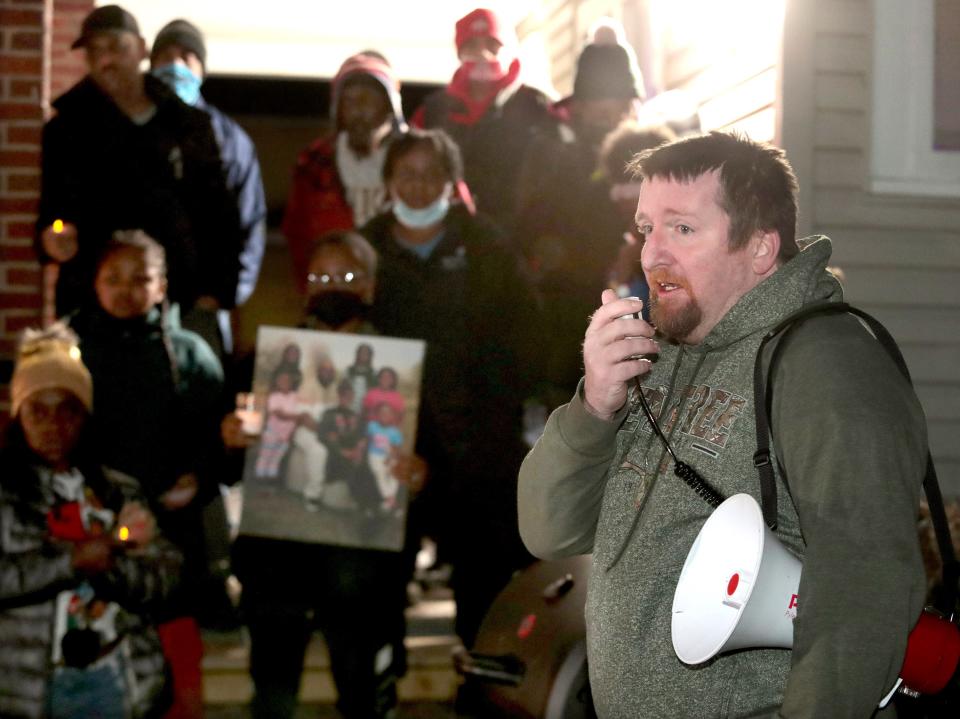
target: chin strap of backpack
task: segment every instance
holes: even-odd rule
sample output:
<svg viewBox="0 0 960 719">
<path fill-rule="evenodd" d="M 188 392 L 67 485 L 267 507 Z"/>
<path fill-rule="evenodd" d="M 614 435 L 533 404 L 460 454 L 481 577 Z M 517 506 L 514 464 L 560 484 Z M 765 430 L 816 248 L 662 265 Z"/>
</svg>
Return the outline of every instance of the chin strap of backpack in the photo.
<svg viewBox="0 0 960 719">
<path fill-rule="evenodd" d="M 862 320 L 894 362 L 908 383 L 912 381 L 904 359 L 896 343 L 883 325 L 870 315 L 845 303 L 823 302 L 809 305 L 789 316 L 767 332 L 760 344 L 754 364 L 754 394 L 757 448 L 753 461 L 759 475 L 761 494 L 761 507 L 765 523 L 773 530 L 777 527 L 777 490 L 770 449 L 770 430 L 769 417 L 772 399 L 771 390 L 773 372 L 785 345 L 785 339 L 792 331 L 810 317 L 830 314 L 849 313 Z M 923 483 L 942 563 L 942 588 L 933 605 L 946 616 L 952 617 L 956 611 L 960 589 L 960 566 L 952 543 L 947 519 L 932 457 L 928 449 L 926 471 Z M 779 341 L 774 347 L 764 373 L 763 351 L 767 344 L 778 337 Z M 778 465 L 786 486 L 787 478 L 783 466 Z"/>
</svg>

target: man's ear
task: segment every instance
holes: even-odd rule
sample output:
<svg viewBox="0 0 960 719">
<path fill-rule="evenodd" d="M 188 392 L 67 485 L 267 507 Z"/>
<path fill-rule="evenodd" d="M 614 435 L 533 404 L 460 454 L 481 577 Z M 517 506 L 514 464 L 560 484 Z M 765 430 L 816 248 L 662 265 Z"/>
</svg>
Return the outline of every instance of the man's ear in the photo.
<svg viewBox="0 0 960 719">
<path fill-rule="evenodd" d="M 760 230 L 755 233 L 751 241 L 753 270 L 757 275 L 766 276 L 777 268 L 780 243 L 779 231 L 772 230 Z"/>
</svg>

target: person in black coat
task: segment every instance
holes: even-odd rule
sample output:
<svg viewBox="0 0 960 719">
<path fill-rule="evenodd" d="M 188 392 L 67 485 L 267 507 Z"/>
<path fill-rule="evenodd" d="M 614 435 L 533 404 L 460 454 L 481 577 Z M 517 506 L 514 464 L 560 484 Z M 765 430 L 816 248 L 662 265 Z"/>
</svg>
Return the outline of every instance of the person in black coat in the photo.
<svg viewBox="0 0 960 719">
<path fill-rule="evenodd" d="M 240 270 L 236 296 L 236 306 L 242 306 L 254 293 L 266 245 L 266 202 L 259 161 L 253 141 L 240 125 L 214 105 L 208 103 L 201 92 L 206 73 L 207 56 L 205 39 L 199 28 L 185 19 L 177 19 L 164 26 L 158 33 L 151 49 L 151 74 L 167 83 L 184 103 L 203 111 L 208 115 L 218 144 L 228 187 L 236 198 L 242 235 L 239 251 Z M 216 316 L 216 326 L 219 331 L 205 337 L 221 359 L 233 352 L 233 339 L 229 312 L 220 309 Z"/>
<path fill-rule="evenodd" d="M 397 682 L 407 669 L 404 649 L 406 586 L 410 571 L 406 553 L 351 546 L 308 542 L 246 534 L 242 526 L 233 548 L 233 569 L 242 586 L 241 610 L 250 636 L 250 675 L 255 688 L 250 713 L 256 719 L 280 719 L 294 717 L 308 643 L 315 629 L 321 631 L 329 651 L 331 671 L 338 693 L 337 709 L 345 719 L 383 719 L 394 716 L 397 699 Z M 377 255 L 363 238 L 351 231 L 333 231 L 318 240 L 304 269 L 306 291 L 303 328 L 360 335 L 378 334 L 367 318 L 375 289 Z M 373 473 L 338 452 L 365 447 L 365 426 L 342 393 L 339 408 L 328 409 L 318 423 L 300 421 L 331 448 L 324 478 L 362 481 L 376 492 Z M 242 419 L 236 411 L 223 417 L 221 435 L 236 476 L 242 474 L 245 449 L 255 441 L 244 432 Z M 409 457 L 400 473 L 409 488 L 423 480 L 422 464 Z M 320 510 L 326 500 L 319 496 L 307 500 L 318 524 L 327 521 Z M 252 364 L 236 371 L 248 388 L 253 374 Z M 351 381 L 337 389 L 353 391 Z M 299 357 L 286 367 L 299 367 Z"/>
<path fill-rule="evenodd" d="M 430 481 L 411 507 L 410 519 L 417 529 L 436 538 L 440 553 L 453 564 L 452 582 L 457 604 L 456 629 L 465 645 L 470 648 L 485 612 L 516 569 L 530 560 L 521 544 L 516 523 L 516 474 L 524 452 L 521 436 L 522 403 L 528 391 L 533 299 L 521 274 L 518 256 L 505 246 L 494 223 L 452 200 L 455 187 L 463 180 L 459 148 L 443 130 L 413 130 L 390 145 L 385 162 L 384 179 L 392 201 L 393 209 L 372 219 L 361 231 L 381 255 L 371 321 L 391 335 L 427 341 L 416 452 L 429 466 Z"/>
<path fill-rule="evenodd" d="M 207 113 L 183 104 L 162 81 L 138 71 L 147 51 L 134 17 L 120 7 L 111 5 L 98 8 L 85 18 L 81 35 L 73 45 L 84 49 L 89 75 L 53 102 L 58 114 L 45 125 L 42 142 L 42 179 L 35 248 L 42 263 L 60 263 L 56 312 L 62 316 L 90 302 L 97 257 L 115 230 L 139 228 L 156 238 L 167 252 L 169 276 L 169 297 L 185 310 L 193 306 L 232 307 L 236 299 L 241 239 L 236 201 L 227 188 L 215 137 Z"/>
</svg>

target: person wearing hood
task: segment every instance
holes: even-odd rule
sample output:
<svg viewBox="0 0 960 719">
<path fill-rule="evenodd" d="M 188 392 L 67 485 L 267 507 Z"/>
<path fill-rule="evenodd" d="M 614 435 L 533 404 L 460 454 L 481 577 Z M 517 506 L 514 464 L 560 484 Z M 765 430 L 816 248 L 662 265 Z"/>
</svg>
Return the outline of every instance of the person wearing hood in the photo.
<svg viewBox="0 0 960 719">
<path fill-rule="evenodd" d="M 814 304 L 843 302 L 843 290 L 828 269 L 832 243 L 825 237 L 796 241 L 797 180 L 782 150 L 730 133 L 717 132 L 676 141 L 642 153 L 633 165 L 642 181 L 635 221 L 644 238 L 641 262 L 651 293 L 651 324 L 637 317 L 643 303 L 607 290 L 586 329 L 583 350 L 585 375 L 571 401 L 551 414 L 543 436 L 522 464 L 518 497 L 521 533 L 532 553 L 544 558 L 593 553 L 586 603 L 587 649 L 592 694 L 598 717 L 857 717 L 897 715 L 877 707 L 897 682 L 909 635 L 924 605 L 925 581 L 916 525 L 928 454 L 925 419 L 916 394 L 885 349 L 856 317 L 844 312 L 810 316 L 760 357 L 770 375 L 767 404 L 775 458 L 759 455 L 754 368 L 765 335 L 787 317 Z M 681 476 L 679 460 L 696 469 L 720 496 L 762 495 L 758 469 L 769 465 L 777 492 L 772 508 L 777 539 L 803 563 L 792 650 L 749 647 L 693 665 L 680 662 L 671 645 L 672 599 L 686 559 L 714 505 Z"/>
<path fill-rule="evenodd" d="M 491 9 L 477 8 L 456 22 L 455 43 L 460 64 L 448 86 L 429 94 L 410 122 L 417 127 L 443 129 L 455 140 L 463 156 L 465 179 L 479 209 L 491 217 L 506 231 L 512 228 L 515 210 L 515 186 L 526 150 L 533 139 L 539 136 L 557 137 L 559 122 L 548 97 L 542 92 L 522 82 L 515 34 Z"/>
<path fill-rule="evenodd" d="M 254 144 L 240 125 L 216 107 L 207 102 L 201 91 L 207 68 L 207 56 L 205 40 L 201 30 L 185 19 L 176 19 L 164 26 L 156 35 L 150 54 L 151 74 L 165 82 L 183 102 L 208 114 L 220 151 L 220 158 L 226 174 L 226 185 L 236 199 L 243 240 L 239 248 L 239 273 L 234 306 L 239 307 L 247 301 L 255 289 L 263 257 L 266 238 L 266 202 L 260 167 Z M 233 346 L 229 311 L 220 309 L 216 316 L 217 334 L 202 333 L 220 357 L 231 354 Z M 186 315 L 182 320 L 186 326 L 202 331 L 201 317 L 195 325 Z"/>
<path fill-rule="evenodd" d="M 240 533 L 233 547 L 234 570 L 243 587 L 241 608 L 250 636 L 250 674 L 255 688 L 250 711 L 255 719 L 281 719 L 294 716 L 308 642 L 316 628 L 322 633 L 330 654 L 331 668 L 338 695 L 337 708 L 344 719 L 374 719 L 394 716 L 397 699 L 397 682 L 407 668 L 404 648 L 406 589 L 410 563 L 405 553 L 276 539 Z M 377 253 L 363 237 L 352 231 L 330 231 L 316 242 L 304 268 L 304 316 L 300 326 L 314 330 L 363 335 L 378 334 L 370 319 L 377 273 Z M 355 444 L 364 438 L 364 426 L 353 409 L 348 409 L 354 386 L 343 378 L 337 383 L 331 371 L 329 380 L 340 400 L 340 407 L 328 406 L 323 418 L 301 416 L 297 431 L 329 438 L 327 423 L 340 412 L 342 422 L 333 421 L 342 440 L 349 434 Z M 232 412 L 222 419 L 221 436 L 235 463 L 238 476 L 242 472 L 243 450 L 252 443 L 237 412 Z M 412 490 L 424 473 L 422 463 L 413 458 L 404 458 L 404 481 Z M 343 460 L 331 451 L 328 459 L 343 470 Z M 246 378 L 248 387 L 254 371 L 250 362 Z M 322 466 L 312 471 L 333 475 Z M 321 502 L 320 493 L 306 499 Z M 308 476 L 308 486 L 319 477 Z"/>
<path fill-rule="evenodd" d="M 139 226 L 163 245 L 167 255 L 170 299 L 186 311 L 194 306 L 230 308 L 236 303 L 241 237 L 236 202 L 226 185 L 219 150 L 207 113 L 182 103 L 163 81 L 139 71 L 147 50 L 134 16 L 115 4 L 95 8 L 84 20 L 80 37 L 72 45 L 83 49 L 88 71 L 86 77 L 52 103 L 58 113 L 44 125 L 42 141 L 42 174 L 35 246 L 40 262 L 60 265 L 56 293 L 57 314 L 63 315 L 93 301 L 92 288 L 97 258 L 114 231 Z"/>
<path fill-rule="evenodd" d="M 368 50 L 346 58 L 331 83 L 331 116 L 333 130 L 315 141 L 298 156 L 281 228 L 287 241 L 295 280 L 301 291 L 305 289 L 305 268 L 314 243 L 328 231 L 358 228 L 384 208 L 386 196 L 382 181 L 382 168 L 387 146 L 396 135 L 406 129 L 399 92 L 400 84 L 391 66 L 379 52 Z"/>
</svg>

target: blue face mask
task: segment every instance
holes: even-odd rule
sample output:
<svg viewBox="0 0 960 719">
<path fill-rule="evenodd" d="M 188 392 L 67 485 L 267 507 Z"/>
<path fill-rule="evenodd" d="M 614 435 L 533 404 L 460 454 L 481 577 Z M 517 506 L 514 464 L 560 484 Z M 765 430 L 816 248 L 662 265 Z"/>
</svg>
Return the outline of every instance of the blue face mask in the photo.
<svg viewBox="0 0 960 719">
<path fill-rule="evenodd" d="M 410 207 L 398 197 L 394 196 L 392 204 L 393 213 L 399 222 L 408 227 L 416 229 L 428 228 L 437 224 L 444 219 L 449 210 L 452 191 L 452 184 L 447 182 L 441 195 L 431 204 L 423 208 L 418 209 Z"/>
<path fill-rule="evenodd" d="M 170 87 L 184 103 L 193 106 L 197 104 L 200 98 L 200 90 L 202 79 L 194 74 L 185 64 L 175 62 L 160 67 L 154 68 L 151 73 Z"/>
</svg>

